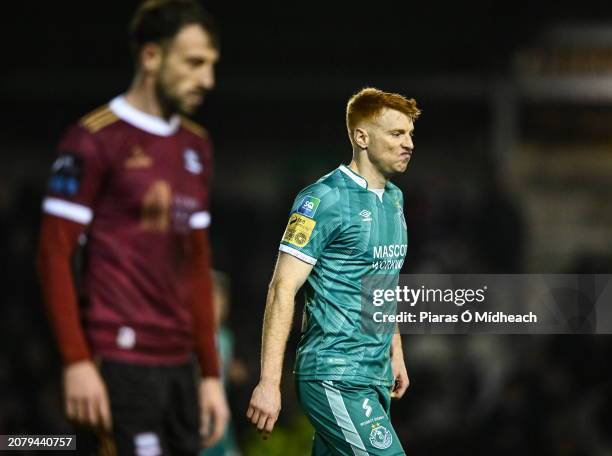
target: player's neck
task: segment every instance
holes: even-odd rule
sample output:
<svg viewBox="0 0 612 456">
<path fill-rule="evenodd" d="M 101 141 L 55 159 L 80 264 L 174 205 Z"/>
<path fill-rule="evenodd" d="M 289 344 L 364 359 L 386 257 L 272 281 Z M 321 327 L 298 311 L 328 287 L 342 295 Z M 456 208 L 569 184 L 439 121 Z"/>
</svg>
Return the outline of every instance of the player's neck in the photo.
<svg viewBox="0 0 612 456">
<path fill-rule="evenodd" d="M 165 113 L 159 100 L 155 93 L 155 91 L 152 83 L 148 83 L 138 76 L 137 75 L 132 84 L 126 93 L 125 96 L 126 101 L 132 106 L 142 112 L 158 117 L 163 118 L 167 120 L 170 116 L 168 113 Z"/>
<path fill-rule="evenodd" d="M 381 174 L 370 161 L 365 162 L 362 160 L 356 160 L 354 157 L 348 167 L 355 172 L 361 176 L 366 180 L 369 189 L 380 189 L 385 188 L 388 179 Z"/>
</svg>

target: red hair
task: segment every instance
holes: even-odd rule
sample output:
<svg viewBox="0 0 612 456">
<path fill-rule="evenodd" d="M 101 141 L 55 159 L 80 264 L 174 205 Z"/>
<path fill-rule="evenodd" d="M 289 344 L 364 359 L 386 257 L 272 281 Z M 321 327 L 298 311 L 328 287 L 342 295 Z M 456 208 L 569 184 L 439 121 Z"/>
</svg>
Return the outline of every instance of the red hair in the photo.
<svg viewBox="0 0 612 456">
<path fill-rule="evenodd" d="M 346 115 L 346 121 L 349 135 L 361 121 L 378 116 L 384 108 L 396 110 L 404 114 L 414 121 L 418 118 L 421 112 L 416 105 L 416 101 L 412 98 L 409 99 L 397 93 L 390 93 L 374 88 L 364 88 L 350 98 L 347 104 Z"/>
</svg>

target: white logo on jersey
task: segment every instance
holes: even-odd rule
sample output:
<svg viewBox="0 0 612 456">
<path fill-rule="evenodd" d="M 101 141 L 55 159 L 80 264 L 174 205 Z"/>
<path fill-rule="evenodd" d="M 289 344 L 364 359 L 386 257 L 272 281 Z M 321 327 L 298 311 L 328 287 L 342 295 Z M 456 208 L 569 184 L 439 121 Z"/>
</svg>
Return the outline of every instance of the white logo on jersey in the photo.
<svg viewBox="0 0 612 456">
<path fill-rule="evenodd" d="M 372 412 L 372 407 L 368 405 L 369 401 L 369 400 L 367 397 L 363 402 L 362 407 L 365 411 L 365 413 L 366 417 L 370 417 L 370 416 Z"/>
<path fill-rule="evenodd" d="M 138 456 L 158 456 L 162 454 L 159 438 L 155 433 L 151 432 L 147 432 L 143 433 L 137 434 L 134 437 L 135 454 Z"/>
<path fill-rule="evenodd" d="M 72 156 L 68 155 L 65 155 L 58 157 L 54 162 L 52 166 L 52 172 L 56 172 L 63 168 L 73 166 L 73 164 L 74 160 Z"/>
<path fill-rule="evenodd" d="M 119 347 L 125 349 L 131 349 L 135 346 L 136 340 L 136 333 L 131 327 L 123 326 L 118 329 L 119 330 L 117 334 L 116 342 Z"/>
<path fill-rule="evenodd" d="M 193 174 L 199 174 L 203 171 L 203 166 L 197 153 L 192 149 L 186 149 L 184 152 L 184 165 L 186 170 Z"/>
<path fill-rule="evenodd" d="M 359 214 L 362 218 L 363 220 L 361 221 L 367 222 L 372 221 L 371 214 L 371 212 L 367 210 L 363 209 Z"/>
</svg>

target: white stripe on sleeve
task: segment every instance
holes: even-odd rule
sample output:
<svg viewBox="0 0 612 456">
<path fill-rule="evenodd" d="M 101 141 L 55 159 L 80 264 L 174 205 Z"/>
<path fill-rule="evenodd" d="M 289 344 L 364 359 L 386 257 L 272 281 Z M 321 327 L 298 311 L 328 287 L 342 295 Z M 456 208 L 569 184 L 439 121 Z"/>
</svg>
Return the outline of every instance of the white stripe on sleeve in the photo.
<svg viewBox="0 0 612 456">
<path fill-rule="evenodd" d="M 209 227 L 211 223 L 211 217 L 209 211 L 203 211 L 199 212 L 196 212 L 191 215 L 189 223 L 192 229 L 204 229 Z"/>
<path fill-rule="evenodd" d="M 317 263 L 317 259 L 309 256 L 300 251 L 288 246 L 283 244 L 279 244 L 279 250 L 290 255 L 295 257 L 309 264 L 314 265 Z"/>
<path fill-rule="evenodd" d="M 52 215 L 67 219 L 84 225 L 89 224 L 93 218 L 93 212 L 90 208 L 83 205 L 56 198 L 48 197 L 43 200 L 43 212 Z"/>
</svg>

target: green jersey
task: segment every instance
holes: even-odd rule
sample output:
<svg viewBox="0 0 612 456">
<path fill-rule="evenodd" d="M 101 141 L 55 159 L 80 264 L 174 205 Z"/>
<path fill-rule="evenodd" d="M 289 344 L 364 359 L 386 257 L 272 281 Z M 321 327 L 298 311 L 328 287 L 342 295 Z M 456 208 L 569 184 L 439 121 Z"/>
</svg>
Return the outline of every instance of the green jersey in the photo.
<svg viewBox="0 0 612 456">
<path fill-rule="evenodd" d="M 361 320 L 362 311 L 361 288 L 363 279 L 372 274 L 393 275 L 396 281 L 407 251 L 407 231 L 403 211 L 403 194 L 394 184 L 387 183 L 384 190 L 369 190 L 365 179 L 343 165 L 300 192 L 296 199 L 279 249 L 314 266 L 305 286 L 305 303 L 302 332 L 297 354 L 295 373 L 300 380 L 349 380 L 353 382 L 390 386 L 393 382 L 390 361 L 390 346 L 393 334 L 363 331 Z"/>
</svg>

